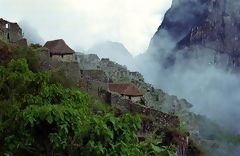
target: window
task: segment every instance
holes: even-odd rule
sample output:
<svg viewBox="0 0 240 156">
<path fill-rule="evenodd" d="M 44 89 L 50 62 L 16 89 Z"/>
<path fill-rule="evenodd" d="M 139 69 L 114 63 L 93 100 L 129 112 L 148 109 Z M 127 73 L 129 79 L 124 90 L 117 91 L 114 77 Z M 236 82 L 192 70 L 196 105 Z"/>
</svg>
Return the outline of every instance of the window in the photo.
<svg viewBox="0 0 240 156">
<path fill-rule="evenodd" d="M 10 25 L 8 23 L 4 26 L 8 29 Z"/>
</svg>

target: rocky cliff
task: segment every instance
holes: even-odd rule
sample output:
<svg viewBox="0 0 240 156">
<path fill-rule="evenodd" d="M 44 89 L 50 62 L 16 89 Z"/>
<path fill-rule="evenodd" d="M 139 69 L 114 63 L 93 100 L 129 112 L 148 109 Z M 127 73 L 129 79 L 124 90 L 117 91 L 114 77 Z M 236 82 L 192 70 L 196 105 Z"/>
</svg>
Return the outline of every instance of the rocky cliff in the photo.
<svg viewBox="0 0 240 156">
<path fill-rule="evenodd" d="M 240 33 L 240 2 L 237 0 L 226 1 L 228 0 L 173 0 L 172 6 L 167 12 L 162 23 L 152 39 L 148 51 L 153 54 L 158 55 L 159 58 L 164 58 L 169 63 L 173 63 L 179 55 L 183 58 L 194 58 L 202 56 L 207 56 L 207 63 L 226 66 L 237 70 L 240 66 L 240 47 L 239 43 Z"/>
</svg>

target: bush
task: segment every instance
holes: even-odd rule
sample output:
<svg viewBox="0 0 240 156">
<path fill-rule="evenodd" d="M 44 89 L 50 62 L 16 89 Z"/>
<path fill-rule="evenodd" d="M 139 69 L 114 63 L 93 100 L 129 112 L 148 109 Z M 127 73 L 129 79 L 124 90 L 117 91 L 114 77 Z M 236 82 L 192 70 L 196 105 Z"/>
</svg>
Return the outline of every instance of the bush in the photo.
<svg viewBox="0 0 240 156">
<path fill-rule="evenodd" d="M 38 44 L 32 44 L 34 43 L 30 44 L 30 46 L 33 50 L 34 49 L 42 48 L 42 45 Z"/>
<path fill-rule="evenodd" d="M 48 74 L 44 72 L 32 72 L 28 67 L 27 60 L 22 59 L 12 60 L 6 67 L 0 66 L 0 155 L 150 155 L 159 154 L 161 148 L 154 145 L 151 149 L 145 150 L 148 144 L 142 143 L 140 144 L 137 137 L 137 132 L 141 122 L 139 117 L 135 115 L 125 114 L 118 117 L 114 116 L 112 112 L 105 112 L 101 115 L 95 114 L 92 109 L 95 100 L 89 97 L 87 94 L 75 89 L 67 89 L 59 84 L 50 83 Z"/>
</svg>

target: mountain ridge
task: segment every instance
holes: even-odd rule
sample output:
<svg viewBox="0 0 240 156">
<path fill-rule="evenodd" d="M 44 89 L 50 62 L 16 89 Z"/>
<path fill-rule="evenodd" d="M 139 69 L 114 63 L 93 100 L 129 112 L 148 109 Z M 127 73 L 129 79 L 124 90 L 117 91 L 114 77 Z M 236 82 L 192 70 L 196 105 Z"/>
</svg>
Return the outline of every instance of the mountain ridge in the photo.
<svg viewBox="0 0 240 156">
<path fill-rule="evenodd" d="M 174 64 L 178 57 L 183 58 L 186 60 L 203 55 L 209 55 L 209 63 L 224 66 L 233 69 L 239 69 L 240 65 L 240 47 L 238 43 L 240 36 L 240 28 L 239 30 L 240 20 L 239 9 L 240 3 L 235 0 L 231 1 L 221 0 L 218 1 L 214 0 L 199 0 L 195 1 L 191 0 L 174 0 L 172 5 L 165 15 L 162 23 L 153 37 L 149 45 L 148 51 L 150 54 L 158 54 L 158 59 L 161 58 L 168 62 L 170 57 L 170 64 Z M 167 39 L 172 45 L 168 47 L 163 43 L 163 38 Z M 162 55 L 167 52 L 167 57 Z"/>
<path fill-rule="evenodd" d="M 134 68 L 131 65 L 133 61 L 133 57 L 126 47 L 121 43 L 120 42 L 106 41 L 104 42 L 100 42 L 91 47 L 88 51 L 88 52 L 97 54 L 100 58 L 110 58 L 112 60 L 121 64 L 127 65 L 130 68 Z"/>
</svg>

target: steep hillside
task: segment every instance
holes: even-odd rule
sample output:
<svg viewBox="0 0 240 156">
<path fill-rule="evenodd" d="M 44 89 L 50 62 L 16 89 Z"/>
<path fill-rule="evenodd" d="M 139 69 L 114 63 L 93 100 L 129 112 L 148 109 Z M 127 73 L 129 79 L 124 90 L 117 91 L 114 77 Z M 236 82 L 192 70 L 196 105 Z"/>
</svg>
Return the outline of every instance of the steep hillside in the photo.
<svg viewBox="0 0 240 156">
<path fill-rule="evenodd" d="M 212 155 L 222 156 L 230 154 L 236 156 L 240 148 L 239 143 L 234 143 L 225 138 L 226 129 L 232 133 L 239 133 L 239 127 L 235 127 L 239 117 L 239 101 L 238 97 L 239 89 L 239 75 L 234 72 L 239 70 L 239 54 L 240 50 L 239 43 L 239 2 L 236 0 L 229 1 L 223 0 L 173 0 L 171 8 L 167 11 L 161 24 L 152 39 L 147 52 L 137 58 L 139 70 L 143 74 L 146 81 L 158 86 L 164 90 L 180 97 L 184 97 L 193 104 L 192 111 L 207 115 L 221 124 L 224 128 L 220 127 L 209 119 L 201 115 L 197 115 L 189 111 L 185 112 L 181 112 L 179 116 L 186 125 L 192 136 L 201 142 L 203 147 Z"/>
<path fill-rule="evenodd" d="M 0 50 L 1 52 L 10 53 L 9 49 L 4 46 L 6 46 L 12 49 L 11 53 L 6 61 L 1 58 L 0 67 L 0 155 L 71 155 L 75 156 L 82 155 L 161 155 L 171 156 L 175 154 L 178 148 L 177 145 L 182 142 L 174 142 L 181 137 L 186 137 L 185 134 L 171 130 L 161 130 L 158 126 L 154 126 L 154 130 L 159 130 L 161 133 L 146 131 L 149 136 L 148 139 L 141 140 L 139 134 L 140 130 L 145 130 L 143 122 L 146 123 L 153 121 L 150 116 L 144 115 L 137 111 L 134 113 L 120 112 L 114 107 L 101 102 L 100 100 L 81 90 L 76 82 L 76 77 L 71 81 L 68 80 L 79 71 L 79 66 L 69 63 L 66 64 L 62 62 L 52 60 L 45 55 L 44 49 L 40 47 L 36 49 L 32 47 L 22 49 L 17 47 L 11 47 L 11 45 L 4 43 L 0 40 Z M 176 136 L 173 138 L 165 137 L 164 132 Z M 68 87 L 64 87 L 67 83 L 73 83 Z M 72 70 L 63 71 L 64 67 Z M 179 125 L 174 124 L 177 130 Z M 173 117 L 178 122 L 178 117 Z M 162 142 L 167 139 L 169 142 Z M 165 114 L 160 112 L 158 114 Z"/>
<path fill-rule="evenodd" d="M 100 59 L 95 55 L 91 54 L 87 55 L 83 54 L 78 55 L 80 61 L 81 59 L 80 66 L 84 69 L 93 70 L 103 70 L 106 75 L 107 79 L 113 82 L 131 82 L 135 84 L 141 91 L 144 95 L 145 102 L 140 105 L 132 105 L 125 107 L 133 112 L 139 110 L 139 106 L 142 110 L 143 108 L 142 112 L 148 114 L 152 114 L 152 112 L 158 111 L 176 115 L 180 118 L 180 128 L 182 132 L 188 133 L 190 137 L 196 144 L 201 149 L 206 152 L 206 155 L 211 155 L 208 153 L 218 153 L 218 155 L 223 155 L 223 151 L 225 153 L 229 152 L 228 148 L 231 148 L 233 152 L 237 153 L 239 144 L 239 136 L 233 135 L 213 121 L 205 116 L 196 114 L 190 111 L 193 105 L 184 99 L 179 99 L 178 97 L 169 95 L 162 90 L 156 88 L 152 85 L 145 82 L 141 75 L 132 76 L 130 71 L 125 67 L 118 64 L 108 59 Z M 146 121 L 146 128 L 151 129 L 152 125 Z M 125 105 L 123 101 L 116 106 L 121 106 Z M 96 81 L 96 79 L 91 78 L 91 76 L 87 79 L 94 81 Z M 157 124 L 156 118 L 153 123 Z M 95 88 L 93 87 L 89 87 L 90 90 Z M 152 117 L 157 118 L 157 115 Z"/>
<path fill-rule="evenodd" d="M 230 67 L 232 69 L 238 69 L 240 65 L 239 56 L 240 47 L 238 43 L 240 35 L 239 23 L 240 19 L 240 5 L 239 1 L 235 0 L 228 1 L 224 0 L 173 0 L 173 3 L 170 9 L 166 13 L 163 21 L 158 30 L 152 39 L 148 51 L 157 55 L 158 55 L 158 59 L 165 57 L 164 60 L 171 64 L 179 58 L 187 59 L 192 58 L 205 57 L 207 63 Z"/>
</svg>

